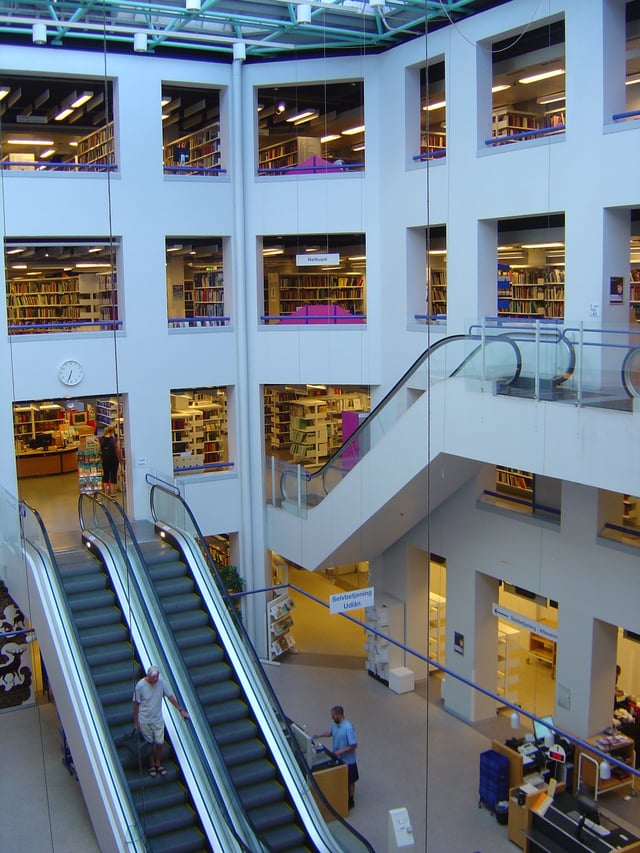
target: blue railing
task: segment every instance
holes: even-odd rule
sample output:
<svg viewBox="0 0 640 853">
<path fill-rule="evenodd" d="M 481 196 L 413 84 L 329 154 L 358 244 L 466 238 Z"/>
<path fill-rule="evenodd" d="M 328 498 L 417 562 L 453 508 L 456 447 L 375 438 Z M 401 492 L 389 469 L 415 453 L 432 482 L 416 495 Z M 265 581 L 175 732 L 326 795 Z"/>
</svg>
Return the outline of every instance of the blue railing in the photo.
<svg viewBox="0 0 640 853">
<path fill-rule="evenodd" d="M 227 174 L 227 168 L 215 167 L 197 166 L 185 164 L 178 164 L 174 165 L 164 165 L 164 173 L 168 175 L 206 176 L 210 176 L 215 177 Z"/>
<path fill-rule="evenodd" d="M 265 324 L 320 325 L 360 325 L 366 323 L 367 314 L 351 314 L 337 305 L 329 305 L 323 306 L 311 305 L 309 306 L 301 306 L 292 314 L 268 315 L 260 315 L 260 320 Z M 319 308 L 324 309 L 319 312 Z"/>
<path fill-rule="evenodd" d="M 437 159 L 442 159 L 446 157 L 446 148 L 441 148 L 435 149 L 426 152 L 422 152 L 412 157 L 414 162 L 422 162 L 429 161 Z"/>
<path fill-rule="evenodd" d="M 313 174 L 316 175 L 335 174 L 359 171 L 363 171 L 365 167 L 364 162 L 360 163 L 341 163 L 330 162 L 326 163 L 314 163 L 277 167 L 259 167 L 256 173 L 260 176 L 305 175 Z"/>
<path fill-rule="evenodd" d="M 16 334 L 26 332 L 49 332 L 70 331 L 88 328 L 97 331 L 104 331 L 117 330 L 122 327 L 123 322 L 118 320 L 92 321 L 87 320 L 83 321 L 72 321 L 18 324 L 12 324 L 7 327 L 10 334 Z"/>
<path fill-rule="evenodd" d="M 225 462 L 220 462 L 195 465 L 174 465 L 174 474 L 176 475 L 189 474 L 201 472 L 211 472 L 216 471 L 229 470 L 234 467 L 235 463 L 230 461 L 223 461 Z"/>
<path fill-rule="evenodd" d="M 72 161 L 57 161 L 43 160 L 25 161 L 8 159 L 1 162 L 0 166 L 5 170 L 11 170 L 25 172 L 59 171 L 70 172 L 110 172 L 117 171 L 118 165 L 114 163 L 103 162 L 83 163 Z"/>
<path fill-rule="evenodd" d="M 623 120 L 640 117 L 640 110 L 634 110 L 630 111 L 618 113 L 612 115 L 612 120 L 615 121 Z"/>
<path fill-rule="evenodd" d="M 566 131 L 565 125 L 557 125 L 548 127 L 532 129 L 497 137 L 493 137 L 485 140 L 485 145 L 490 146 L 497 146 L 506 143 L 526 140 L 555 135 Z"/>
</svg>

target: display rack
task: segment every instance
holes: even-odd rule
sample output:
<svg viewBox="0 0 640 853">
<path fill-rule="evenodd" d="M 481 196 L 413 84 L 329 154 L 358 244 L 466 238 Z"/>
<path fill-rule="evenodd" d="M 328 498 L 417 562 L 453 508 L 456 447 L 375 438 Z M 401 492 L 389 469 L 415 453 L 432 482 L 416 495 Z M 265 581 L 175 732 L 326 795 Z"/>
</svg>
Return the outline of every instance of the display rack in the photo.
<svg viewBox="0 0 640 853">
<path fill-rule="evenodd" d="M 402 641 L 404 634 L 405 611 L 403 602 L 383 593 L 376 596 L 376 602 L 374 606 L 365 608 L 365 624 L 380 633 L 395 640 Z M 366 632 L 367 670 L 370 675 L 389 686 L 389 670 L 404 666 L 403 650 L 376 633 Z"/>
<path fill-rule="evenodd" d="M 101 456 L 99 440 L 96 436 L 90 435 L 80 436 L 80 444 L 77 452 L 79 487 L 80 493 L 85 494 L 91 494 L 100 491 L 102 480 L 102 473 Z"/>
<path fill-rule="evenodd" d="M 429 658 L 439 664 L 445 665 L 446 635 L 446 600 L 443 596 L 433 593 L 429 593 L 429 609 L 428 654 Z M 437 668 L 433 665 L 429 665 L 430 672 Z"/>
<path fill-rule="evenodd" d="M 498 654 L 497 677 L 497 695 L 507 702 L 517 703 L 521 660 L 520 631 L 506 622 L 499 620 L 498 625 Z"/>
<path fill-rule="evenodd" d="M 324 400 L 317 398 L 300 398 L 291 404 L 290 441 L 290 450 L 292 458 L 308 466 L 317 466 L 328 454 L 327 404 Z"/>
<path fill-rule="evenodd" d="M 280 657 L 295 646 L 295 641 L 291 632 L 294 622 L 291 613 L 295 606 L 294 602 L 288 593 L 282 593 L 274 597 L 267 605 L 267 612 L 270 637 L 269 646 L 272 659 Z"/>
</svg>

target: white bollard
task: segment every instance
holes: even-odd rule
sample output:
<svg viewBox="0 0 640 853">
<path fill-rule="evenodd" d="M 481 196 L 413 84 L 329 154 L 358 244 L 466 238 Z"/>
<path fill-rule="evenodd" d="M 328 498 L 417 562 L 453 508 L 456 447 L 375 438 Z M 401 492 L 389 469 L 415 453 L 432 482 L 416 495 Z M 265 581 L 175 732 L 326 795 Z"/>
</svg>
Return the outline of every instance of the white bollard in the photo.
<svg viewBox="0 0 640 853">
<path fill-rule="evenodd" d="M 396 851 L 414 849 L 414 841 L 413 832 L 408 813 L 406 808 L 389 809 L 388 853 L 396 853 Z"/>
</svg>

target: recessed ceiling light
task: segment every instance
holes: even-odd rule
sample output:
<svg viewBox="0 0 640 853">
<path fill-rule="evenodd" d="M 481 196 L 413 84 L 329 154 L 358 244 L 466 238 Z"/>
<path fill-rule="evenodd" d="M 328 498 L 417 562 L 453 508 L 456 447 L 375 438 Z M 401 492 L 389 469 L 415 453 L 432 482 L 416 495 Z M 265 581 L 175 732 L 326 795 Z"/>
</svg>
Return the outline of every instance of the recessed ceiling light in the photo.
<svg viewBox="0 0 640 853">
<path fill-rule="evenodd" d="M 519 84 L 529 84 L 564 75 L 566 70 L 562 69 L 549 70 L 551 71 L 542 72 L 525 77 L 518 80 Z"/>
</svg>

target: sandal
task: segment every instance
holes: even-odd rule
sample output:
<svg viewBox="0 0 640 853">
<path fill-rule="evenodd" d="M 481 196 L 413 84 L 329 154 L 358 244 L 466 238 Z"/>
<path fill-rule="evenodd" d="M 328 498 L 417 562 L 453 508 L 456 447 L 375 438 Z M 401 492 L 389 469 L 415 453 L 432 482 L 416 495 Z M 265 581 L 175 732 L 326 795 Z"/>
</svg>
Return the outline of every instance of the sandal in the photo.
<svg viewBox="0 0 640 853">
<path fill-rule="evenodd" d="M 158 770 L 159 769 L 155 766 L 151 766 L 149 770 L 149 776 L 152 777 L 156 777 Z"/>
<path fill-rule="evenodd" d="M 157 773 L 161 776 L 166 776 L 167 774 L 167 770 L 164 766 L 160 765 L 159 764 L 156 768 Z"/>
</svg>

